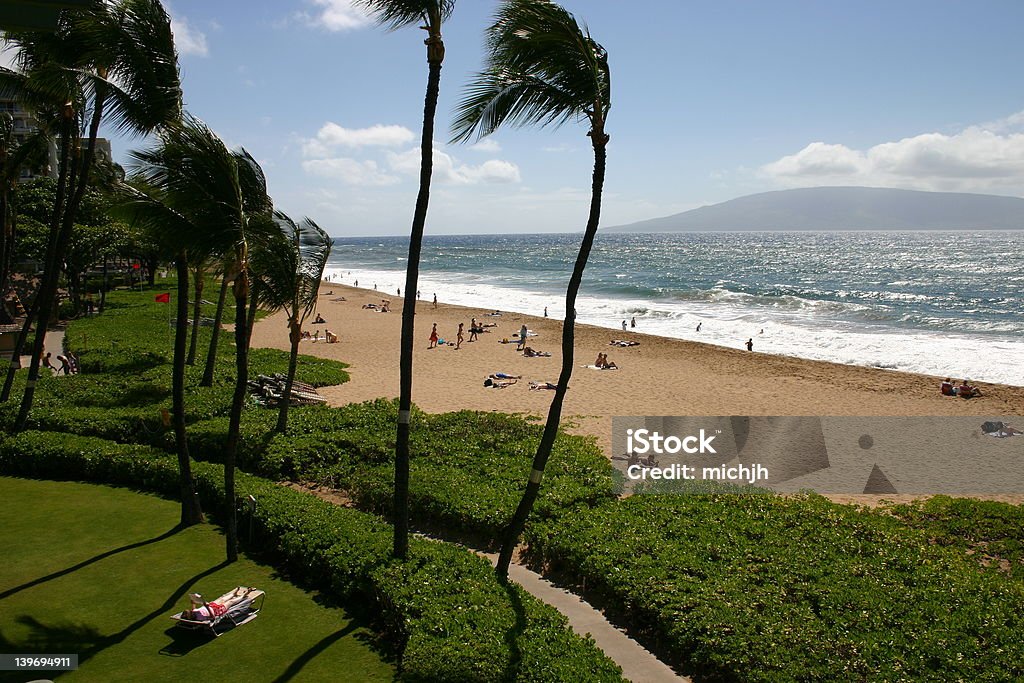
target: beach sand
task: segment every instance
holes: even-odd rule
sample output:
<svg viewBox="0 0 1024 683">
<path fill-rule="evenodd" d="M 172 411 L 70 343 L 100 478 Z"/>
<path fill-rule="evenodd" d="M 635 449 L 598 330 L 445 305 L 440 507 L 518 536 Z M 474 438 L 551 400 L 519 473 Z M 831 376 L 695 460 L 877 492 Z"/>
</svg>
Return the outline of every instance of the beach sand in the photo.
<svg viewBox="0 0 1024 683">
<path fill-rule="evenodd" d="M 921 416 L 942 415 L 1015 416 L 1024 414 L 1024 387 L 977 383 L 984 396 L 967 400 L 939 395 L 940 378 L 759 353 L 758 348 L 771 348 L 768 336 L 755 337 L 755 352 L 747 352 L 738 338 L 734 349 L 619 330 L 577 324 L 573 375 L 563 409 L 563 424 L 576 433 L 594 436 L 606 455 L 611 455 L 611 417 L 617 415 L 702 415 Z M 426 297 L 417 304 L 413 399 L 418 407 L 432 414 L 463 409 L 516 413 L 545 417 L 554 392 L 529 389 L 529 381 L 556 381 L 560 370 L 561 321 L 505 311 L 500 317 L 487 317 L 487 310 L 441 304 L 435 309 Z M 327 324 L 305 326 L 311 331 L 330 329 L 341 339 L 337 344 L 303 342 L 300 352 L 348 362 L 351 382 L 320 390 L 333 406 L 398 395 L 402 298 L 379 292 L 324 282 L 318 309 Z M 285 316 L 279 312 L 260 321 L 253 332 L 253 346 L 289 349 Z M 524 358 L 513 343 L 499 343 L 518 332 L 524 322 L 539 336 L 529 338 L 528 345 L 537 350 L 551 352 L 552 357 Z M 430 329 L 435 321 L 442 338 L 454 340 L 459 321 L 466 323 L 465 341 L 458 351 L 451 345 L 428 350 Z M 482 386 L 485 378 L 496 371 L 524 377 L 516 385 L 499 390 Z M 469 323 L 473 316 L 487 324 L 499 324 L 469 343 Z M 601 351 L 621 369 L 604 371 L 582 367 L 593 362 Z M 362 309 L 364 303 L 379 303 L 383 297 L 391 300 L 391 313 Z M 608 346 L 611 339 L 635 340 L 640 346 L 625 348 Z"/>
</svg>

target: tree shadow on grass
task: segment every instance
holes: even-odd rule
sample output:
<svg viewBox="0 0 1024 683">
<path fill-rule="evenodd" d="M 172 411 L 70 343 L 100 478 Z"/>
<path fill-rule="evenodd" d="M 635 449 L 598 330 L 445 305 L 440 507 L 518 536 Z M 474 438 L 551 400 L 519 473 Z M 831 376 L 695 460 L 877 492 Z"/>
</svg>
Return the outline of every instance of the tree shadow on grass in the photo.
<svg viewBox="0 0 1024 683">
<path fill-rule="evenodd" d="M 158 536 L 110 550 L 83 561 L 77 564 L 4 591 L 0 593 L 0 601 L 22 591 L 67 575 L 114 555 L 168 539 L 182 530 L 182 526 L 176 526 Z"/>
<path fill-rule="evenodd" d="M 350 621 L 345 627 L 325 637 L 293 661 L 284 672 L 274 679 L 272 683 L 285 683 L 293 679 L 303 668 L 307 664 L 314 659 L 331 645 L 355 631 L 358 627 L 354 621 Z"/>
</svg>

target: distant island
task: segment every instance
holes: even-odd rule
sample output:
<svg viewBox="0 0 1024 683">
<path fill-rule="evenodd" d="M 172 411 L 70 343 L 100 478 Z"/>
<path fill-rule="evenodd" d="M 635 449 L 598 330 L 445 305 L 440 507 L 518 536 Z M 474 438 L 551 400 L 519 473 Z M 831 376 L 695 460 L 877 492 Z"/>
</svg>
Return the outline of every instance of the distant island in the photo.
<svg viewBox="0 0 1024 683">
<path fill-rule="evenodd" d="M 673 215 L 607 228 L 610 232 L 743 231 L 809 230 L 919 230 L 1024 229 L 1024 199 L 1016 197 L 961 193 L 933 192 L 863 187 L 817 187 L 758 193 Z"/>
</svg>

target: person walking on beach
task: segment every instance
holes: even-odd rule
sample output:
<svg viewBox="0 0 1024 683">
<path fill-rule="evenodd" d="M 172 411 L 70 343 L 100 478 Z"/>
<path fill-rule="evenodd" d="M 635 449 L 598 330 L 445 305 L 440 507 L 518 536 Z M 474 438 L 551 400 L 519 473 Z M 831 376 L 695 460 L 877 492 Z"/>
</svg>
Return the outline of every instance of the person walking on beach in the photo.
<svg viewBox="0 0 1024 683">
<path fill-rule="evenodd" d="M 747 342 L 746 343 L 746 347 L 748 351 L 749 352 L 753 350 L 753 343 L 752 338 L 749 338 Z"/>
<path fill-rule="evenodd" d="M 435 308 L 436 309 L 438 305 L 437 296 L 435 292 L 433 295 L 433 308 Z"/>
<path fill-rule="evenodd" d="M 416 294 L 416 298 L 418 301 L 421 297 L 421 293 L 420 290 L 417 290 Z"/>
<path fill-rule="evenodd" d="M 460 322 L 458 327 L 457 336 L 456 350 L 459 350 L 464 339 L 464 323 Z"/>
<path fill-rule="evenodd" d="M 431 349 L 436 348 L 439 338 L 437 330 L 437 323 L 435 322 L 432 327 L 432 330 L 429 337 L 430 346 L 427 348 Z"/>
<path fill-rule="evenodd" d="M 627 331 L 627 324 L 626 320 L 622 320 L 621 327 L 622 327 L 622 331 L 625 332 Z"/>
<path fill-rule="evenodd" d="M 475 316 L 471 321 L 470 333 L 469 342 L 477 341 L 478 336 L 479 328 Z"/>
<path fill-rule="evenodd" d="M 635 317 L 634 315 L 631 319 L 630 323 L 630 327 L 635 329 L 636 327 L 636 322 Z"/>
<path fill-rule="evenodd" d="M 527 324 L 523 323 L 520 330 L 519 340 L 517 350 L 522 350 L 526 343 L 528 332 Z"/>
<path fill-rule="evenodd" d="M 698 334 L 701 330 L 702 322 L 698 322 L 698 323 L 696 327 L 696 332 L 698 332 Z"/>
<path fill-rule="evenodd" d="M 546 305 L 544 308 L 544 318 L 547 318 L 548 316 L 548 308 Z"/>
</svg>

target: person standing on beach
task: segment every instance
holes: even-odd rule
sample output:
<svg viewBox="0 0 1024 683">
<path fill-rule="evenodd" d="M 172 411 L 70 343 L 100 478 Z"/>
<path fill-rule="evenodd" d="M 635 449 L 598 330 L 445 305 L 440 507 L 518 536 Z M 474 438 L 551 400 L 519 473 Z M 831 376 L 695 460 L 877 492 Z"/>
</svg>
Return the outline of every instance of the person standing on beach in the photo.
<svg viewBox="0 0 1024 683">
<path fill-rule="evenodd" d="M 421 294 L 420 290 L 417 290 L 416 295 L 417 300 L 419 300 L 421 296 Z"/>
<path fill-rule="evenodd" d="M 701 330 L 702 322 L 698 322 L 698 323 L 696 327 L 696 332 L 698 332 L 698 334 Z"/>
<path fill-rule="evenodd" d="M 435 308 L 436 309 L 438 305 L 437 296 L 435 292 L 433 295 L 433 308 Z"/>
<path fill-rule="evenodd" d="M 457 336 L 456 350 L 459 350 L 464 339 L 464 323 L 460 322 L 458 327 Z"/>
<path fill-rule="evenodd" d="M 470 333 L 469 342 L 477 341 L 478 336 L 479 328 L 475 316 L 471 321 Z"/>
<path fill-rule="evenodd" d="M 748 352 L 753 350 L 753 343 L 752 338 L 751 339 L 750 337 L 746 343 L 746 347 L 748 351 Z"/>
<path fill-rule="evenodd" d="M 548 316 L 548 308 L 549 307 L 545 306 L 544 311 L 544 318 L 547 318 Z"/>
<path fill-rule="evenodd" d="M 354 286 L 358 288 L 359 285 L 358 280 L 357 278 L 354 283 Z"/>
<path fill-rule="evenodd" d="M 429 339 L 430 345 L 428 348 L 431 349 L 436 348 L 438 342 L 439 336 L 437 330 L 437 322 L 433 323 L 433 324 Z"/>
<path fill-rule="evenodd" d="M 517 350 L 521 350 L 525 346 L 527 338 L 528 332 L 527 324 L 523 323 L 520 330 L 519 341 L 517 348 Z"/>
<path fill-rule="evenodd" d="M 636 322 L 635 317 L 634 315 L 631 319 L 630 323 L 630 327 L 635 329 L 636 327 Z"/>
<path fill-rule="evenodd" d="M 622 331 L 625 332 L 627 331 L 627 324 L 626 320 L 622 320 L 621 327 L 622 327 Z"/>
</svg>

